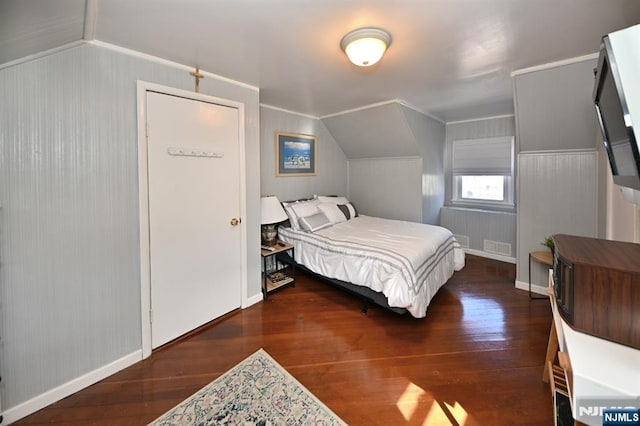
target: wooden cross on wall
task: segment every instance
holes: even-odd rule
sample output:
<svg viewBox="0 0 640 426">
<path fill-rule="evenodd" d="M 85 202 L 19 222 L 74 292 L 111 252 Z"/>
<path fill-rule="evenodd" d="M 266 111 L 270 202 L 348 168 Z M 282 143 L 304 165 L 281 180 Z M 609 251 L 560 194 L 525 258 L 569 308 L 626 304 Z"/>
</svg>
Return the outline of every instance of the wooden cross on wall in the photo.
<svg viewBox="0 0 640 426">
<path fill-rule="evenodd" d="M 196 72 L 190 72 L 190 75 L 194 76 L 195 80 L 195 92 L 198 93 L 199 93 L 199 83 L 201 78 L 202 80 L 205 76 L 199 72 L 199 68 L 197 67 L 195 71 Z"/>
</svg>

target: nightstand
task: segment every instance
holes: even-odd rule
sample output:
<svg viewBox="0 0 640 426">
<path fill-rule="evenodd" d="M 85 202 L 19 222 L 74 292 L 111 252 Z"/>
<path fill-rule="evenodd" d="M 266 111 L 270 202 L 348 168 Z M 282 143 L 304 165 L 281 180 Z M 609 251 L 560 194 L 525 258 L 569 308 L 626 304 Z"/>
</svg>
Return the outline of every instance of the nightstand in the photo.
<svg viewBox="0 0 640 426">
<path fill-rule="evenodd" d="M 296 271 L 295 264 L 295 247 L 291 244 L 279 240 L 272 248 L 273 250 L 261 249 L 262 263 L 262 289 L 264 301 L 268 298 L 269 293 L 289 285 L 295 286 Z"/>
</svg>

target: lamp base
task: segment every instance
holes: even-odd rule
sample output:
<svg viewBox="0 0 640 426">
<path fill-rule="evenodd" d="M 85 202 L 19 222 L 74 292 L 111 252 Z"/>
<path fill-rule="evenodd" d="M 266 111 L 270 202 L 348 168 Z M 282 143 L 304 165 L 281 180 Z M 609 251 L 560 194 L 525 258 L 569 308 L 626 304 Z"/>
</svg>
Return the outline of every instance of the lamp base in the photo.
<svg viewBox="0 0 640 426">
<path fill-rule="evenodd" d="M 277 241 L 277 228 L 275 224 L 269 224 L 265 225 L 262 225 L 261 232 L 262 244 L 268 246 L 272 246 L 276 245 Z"/>
</svg>

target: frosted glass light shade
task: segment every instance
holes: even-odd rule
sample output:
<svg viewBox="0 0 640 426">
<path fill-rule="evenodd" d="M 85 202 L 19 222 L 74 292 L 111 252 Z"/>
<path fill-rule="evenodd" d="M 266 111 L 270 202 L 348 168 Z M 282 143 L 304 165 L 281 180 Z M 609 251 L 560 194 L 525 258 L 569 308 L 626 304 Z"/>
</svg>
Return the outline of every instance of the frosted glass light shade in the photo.
<svg viewBox="0 0 640 426">
<path fill-rule="evenodd" d="M 391 42 L 391 37 L 386 31 L 376 28 L 362 28 L 353 31 L 345 35 L 341 41 L 341 46 L 352 63 L 356 65 L 365 67 L 370 66 L 376 63 L 381 59 Z"/>
</svg>

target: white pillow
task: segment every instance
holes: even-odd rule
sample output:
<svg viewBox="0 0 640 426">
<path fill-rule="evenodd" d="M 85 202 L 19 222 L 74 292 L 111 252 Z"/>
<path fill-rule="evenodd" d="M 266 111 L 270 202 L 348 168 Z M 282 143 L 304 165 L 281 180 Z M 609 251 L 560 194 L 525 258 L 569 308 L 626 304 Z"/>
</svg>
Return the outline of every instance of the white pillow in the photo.
<svg viewBox="0 0 640 426">
<path fill-rule="evenodd" d="M 291 202 L 286 202 L 282 203 L 282 204 L 289 219 L 291 227 L 296 230 L 301 230 L 300 226 L 299 221 L 302 217 L 310 216 L 319 212 L 318 207 L 320 203 L 316 198 L 312 200 Z"/>
<path fill-rule="evenodd" d="M 342 204 L 346 204 L 350 202 L 349 201 L 346 197 L 342 197 L 322 196 L 317 196 L 317 199 L 322 203 Z"/>
<path fill-rule="evenodd" d="M 321 212 L 325 214 L 329 221 L 333 224 L 341 223 L 346 221 L 347 219 L 343 213 L 340 209 L 337 204 L 329 203 L 321 203 L 317 206 Z"/>
<path fill-rule="evenodd" d="M 328 227 L 332 225 L 332 224 L 324 213 L 318 211 L 318 213 L 308 216 L 299 219 L 300 225 L 305 231 L 310 232 L 314 232 Z"/>
</svg>

